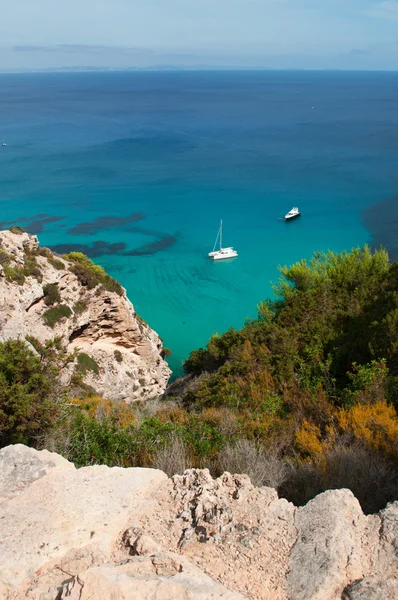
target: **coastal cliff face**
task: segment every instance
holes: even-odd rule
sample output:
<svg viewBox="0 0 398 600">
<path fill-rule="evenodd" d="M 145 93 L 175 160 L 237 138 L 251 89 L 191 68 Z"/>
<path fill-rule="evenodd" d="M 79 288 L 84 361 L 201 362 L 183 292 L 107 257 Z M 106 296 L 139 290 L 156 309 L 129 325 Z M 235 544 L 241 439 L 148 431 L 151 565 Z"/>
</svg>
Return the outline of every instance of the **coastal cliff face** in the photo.
<svg viewBox="0 0 398 600">
<path fill-rule="evenodd" d="M 364 516 L 356 499 L 348 489 L 325 492 L 300 509 L 280 498 L 272 488 L 254 488 L 247 476 L 226 473 L 214 480 L 207 470 L 190 470 L 169 480 L 162 471 L 136 468 L 124 469 L 95 466 L 78 469 L 58 455 L 15 444 L 0 451 L 0 506 L 1 516 L 0 573 L 0 597 L 6 600 L 139 600 L 244 600 L 385 600 L 398 598 L 398 503 L 393 503 L 376 515 Z"/>
<path fill-rule="evenodd" d="M 67 386 L 78 369 L 86 384 L 90 385 L 99 395 L 129 402 L 154 398 L 164 391 L 171 372 L 162 355 L 162 342 L 158 335 L 137 315 L 123 288 L 114 282 L 116 292 L 95 280 L 96 272 L 91 273 L 80 265 L 55 255 L 48 250 L 39 248 L 38 239 L 23 232 L 0 231 L 0 342 L 11 339 L 36 340 L 41 343 L 59 338 L 64 349 L 76 358 L 61 370 L 61 382 Z"/>
</svg>

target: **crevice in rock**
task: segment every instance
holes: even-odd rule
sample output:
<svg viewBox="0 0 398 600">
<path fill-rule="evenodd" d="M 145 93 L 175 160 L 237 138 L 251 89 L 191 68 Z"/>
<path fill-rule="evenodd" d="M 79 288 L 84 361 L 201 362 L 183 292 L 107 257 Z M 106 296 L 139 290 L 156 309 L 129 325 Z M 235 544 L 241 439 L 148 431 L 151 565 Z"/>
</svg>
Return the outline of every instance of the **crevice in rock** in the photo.
<svg viewBox="0 0 398 600">
<path fill-rule="evenodd" d="M 26 309 L 27 314 L 29 311 L 30 313 L 31 308 L 32 308 L 39 303 L 43 301 L 44 297 L 44 293 L 43 295 L 33 301 Z"/>
<path fill-rule="evenodd" d="M 76 339 L 82 336 L 83 334 L 88 328 L 90 324 L 84 324 L 73 332 L 72 333 L 69 338 L 69 342 L 73 342 Z"/>
</svg>

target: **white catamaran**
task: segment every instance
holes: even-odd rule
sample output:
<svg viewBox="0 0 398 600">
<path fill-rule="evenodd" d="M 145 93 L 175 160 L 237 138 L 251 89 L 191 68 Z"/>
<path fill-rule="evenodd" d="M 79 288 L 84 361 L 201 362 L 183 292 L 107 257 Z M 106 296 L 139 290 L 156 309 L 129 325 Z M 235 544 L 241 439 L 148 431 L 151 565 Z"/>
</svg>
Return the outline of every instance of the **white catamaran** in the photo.
<svg viewBox="0 0 398 600">
<path fill-rule="evenodd" d="M 233 247 L 222 248 L 222 219 L 220 225 L 220 226 L 212 252 L 207 255 L 213 260 L 220 260 L 232 258 L 239 256 L 237 252 Z M 218 241 L 219 239 L 219 250 L 215 250 Z"/>
</svg>

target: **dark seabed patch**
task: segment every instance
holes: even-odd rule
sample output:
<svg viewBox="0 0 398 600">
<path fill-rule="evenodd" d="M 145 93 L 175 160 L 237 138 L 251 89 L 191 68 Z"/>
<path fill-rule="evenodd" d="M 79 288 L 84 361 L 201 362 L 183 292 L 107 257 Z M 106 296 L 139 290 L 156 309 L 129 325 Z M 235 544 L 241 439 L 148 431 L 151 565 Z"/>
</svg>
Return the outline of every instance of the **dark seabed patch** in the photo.
<svg viewBox="0 0 398 600">
<path fill-rule="evenodd" d="M 29 221 L 34 221 L 39 220 L 50 217 L 51 215 L 40 213 L 40 214 L 28 217 L 21 217 L 17 219 L 6 221 L 0 221 L 0 228 L 5 228 L 10 226 L 17 225 L 20 223 L 25 223 Z"/>
<path fill-rule="evenodd" d="M 26 233 L 34 234 L 38 234 L 42 233 L 46 225 L 52 223 L 58 222 L 66 218 L 65 217 L 49 216 L 41 219 L 36 220 L 32 221 L 25 226 Z"/>
<path fill-rule="evenodd" d="M 28 217 L 23 217 L 16 219 L 12 221 L 4 221 L 0 222 L 0 228 L 3 229 L 21 224 L 23 224 L 23 228 L 27 233 L 32 234 L 38 234 L 42 233 L 46 225 L 52 223 L 58 222 L 66 218 L 62 216 L 57 216 L 45 214 L 39 214 L 34 216 Z"/>
<path fill-rule="evenodd" d="M 67 233 L 74 235 L 93 235 L 98 232 L 104 230 L 119 227 L 145 219 L 144 214 L 137 212 L 126 217 L 106 216 L 100 217 L 89 222 L 85 222 L 78 224 L 72 228 L 67 230 Z"/>
<path fill-rule="evenodd" d="M 81 252 L 91 258 L 108 255 L 133 256 L 142 256 L 154 254 L 167 249 L 173 245 L 176 241 L 176 236 L 164 234 L 157 234 L 161 238 L 153 242 L 143 245 L 131 250 L 126 250 L 126 245 L 124 242 L 116 243 L 108 243 L 104 241 L 97 241 L 92 244 L 68 244 L 68 243 L 49 246 L 53 251 L 59 254 L 66 254 L 70 252 Z"/>
<path fill-rule="evenodd" d="M 49 246 L 53 251 L 59 254 L 66 254 L 70 252 L 81 252 L 91 258 L 107 255 L 121 255 L 126 248 L 126 243 L 115 243 L 111 244 L 104 241 L 95 241 L 92 245 L 80 244 L 62 244 Z"/>
<path fill-rule="evenodd" d="M 147 244 L 141 246 L 137 248 L 127 252 L 122 253 L 125 256 L 142 256 L 154 254 L 161 251 L 165 250 L 171 247 L 176 241 L 176 236 L 166 235 L 158 240 L 154 242 Z"/>
<path fill-rule="evenodd" d="M 398 261 L 398 196 L 394 196 L 384 201 L 373 205 L 365 210 L 362 214 L 362 218 L 364 225 L 370 233 L 372 238 L 371 243 L 372 248 L 377 249 L 382 246 L 387 250 L 392 261 Z"/>
</svg>

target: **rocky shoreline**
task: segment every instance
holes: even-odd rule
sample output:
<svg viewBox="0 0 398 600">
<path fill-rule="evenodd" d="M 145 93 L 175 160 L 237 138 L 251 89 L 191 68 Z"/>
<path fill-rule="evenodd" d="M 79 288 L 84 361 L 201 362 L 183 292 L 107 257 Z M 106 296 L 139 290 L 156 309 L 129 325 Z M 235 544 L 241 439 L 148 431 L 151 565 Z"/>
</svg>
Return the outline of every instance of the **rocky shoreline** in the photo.
<svg viewBox="0 0 398 600">
<path fill-rule="evenodd" d="M 58 339 L 66 353 L 75 355 L 75 360 L 65 365 L 61 372 L 60 379 L 65 386 L 69 384 L 79 364 L 79 355 L 85 357 L 84 368 L 80 370 L 84 383 L 94 389 L 99 395 L 127 402 L 152 399 L 160 395 L 165 389 L 171 372 L 163 356 L 163 346 L 160 338 L 136 313 L 123 288 L 116 283 L 119 293 L 107 289 L 95 281 L 86 281 L 74 263 L 39 246 L 38 238 L 17 229 L 13 231 L 0 231 L 0 342 L 11 339 L 36 340 L 41 344 Z M 49 291 L 55 297 L 54 303 L 49 304 Z"/>
</svg>

